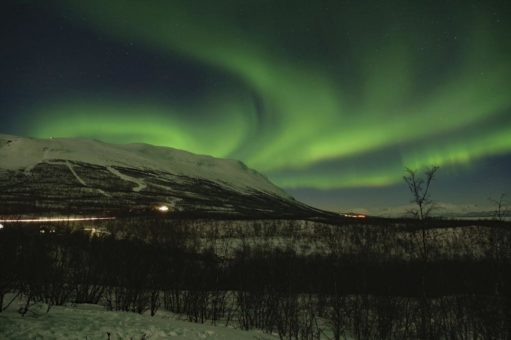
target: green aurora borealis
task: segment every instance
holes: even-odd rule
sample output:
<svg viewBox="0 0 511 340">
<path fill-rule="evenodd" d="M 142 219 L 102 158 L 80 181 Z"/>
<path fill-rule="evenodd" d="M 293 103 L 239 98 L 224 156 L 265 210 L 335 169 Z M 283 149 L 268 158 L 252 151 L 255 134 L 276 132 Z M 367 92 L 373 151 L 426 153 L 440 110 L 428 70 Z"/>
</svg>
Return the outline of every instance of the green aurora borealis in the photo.
<svg viewBox="0 0 511 340">
<path fill-rule="evenodd" d="M 481 160 L 500 156 L 509 167 L 511 154 L 511 32 L 509 5 L 505 2 L 479 1 L 418 2 L 400 1 L 200 1 L 89 1 L 57 1 L 35 8 L 62 21 L 65 31 L 69 26 L 80 32 L 62 40 L 98 39 L 100 46 L 84 43 L 88 56 L 97 54 L 103 57 L 81 57 L 73 64 L 62 57 L 60 66 L 51 66 L 68 80 L 53 86 L 50 95 L 33 87 L 30 91 L 39 92 L 30 105 L 15 107 L 23 121 L 10 117 L 10 132 L 37 137 L 91 137 L 110 142 L 142 142 L 167 146 L 213 156 L 239 159 L 263 173 L 281 187 L 298 190 L 317 189 L 332 191 L 350 188 L 390 187 L 401 183 L 404 166 L 416 168 L 439 164 L 450 176 L 460 169 L 477 169 Z M 103 48 L 109 44 L 123 46 L 127 52 L 141 54 L 140 69 L 134 70 L 131 61 L 123 72 L 137 74 L 136 79 L 144 78 L 143 83 L 105 74 L 103 63 L 123 63 Z M 151 77 L 138 76 L 152 60 L 162 65 L 178 62 L 195 71 L 167 72 L 171 88 L 159 80 L 151 85 Z M 71 68 L 80 64 L 93 75 L 86 77 L 87 86 L 80 86 Z M 175 92 L 180 83 L 196 77 L 199 87 Z M 58 44 L 66 56 L 80 54 L 77 41 L 70 47 Z M 44 71 L 34 73 L 37 79 L 44 78 Z M 159 74 L 167 71 L 155 69 L 148 74 Z M 58 57 L 59 51 L 44 54 Z"/>
</svg>

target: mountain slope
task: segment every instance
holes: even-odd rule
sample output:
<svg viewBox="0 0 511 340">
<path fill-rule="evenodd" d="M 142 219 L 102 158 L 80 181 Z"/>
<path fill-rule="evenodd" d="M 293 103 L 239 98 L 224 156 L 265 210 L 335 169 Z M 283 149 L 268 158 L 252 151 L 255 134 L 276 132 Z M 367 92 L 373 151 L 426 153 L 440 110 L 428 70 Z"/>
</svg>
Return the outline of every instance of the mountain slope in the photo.
<svg viewBox="0 0 511 340">
<path fill-rule="evenodd" d="M 104 143 L 96 140 L 59 138 L 55 139 L 33 139 L 0 134 L 0 214 L 48 212 L 82 213 L 95 212 L 127 212 L 151 210 L 157 205 L 166 204 L 174 212 L 197 214 L 230 214 L 239 216 L 264 215 L 315 215 L 318 211 L 296 201 L 260 174 L 238 161 L 213 158 L 170 148 L 139 144 L 116 145 Z"/>
</svg>

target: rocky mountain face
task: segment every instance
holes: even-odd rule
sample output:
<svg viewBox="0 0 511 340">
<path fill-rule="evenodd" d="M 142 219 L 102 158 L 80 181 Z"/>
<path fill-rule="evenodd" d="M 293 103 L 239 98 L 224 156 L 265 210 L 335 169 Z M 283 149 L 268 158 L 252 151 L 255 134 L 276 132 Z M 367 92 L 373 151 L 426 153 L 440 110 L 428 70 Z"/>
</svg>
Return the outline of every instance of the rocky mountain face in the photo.
<svg viewBox="0 0 511 340">
<path fill-rule="evenodd" d="M 202 217 L 215 215 L 238 217 L 305 217 L 319 215 L 323 213 L 296 201 L 256 171 L 248 168 L 241 162 L 198 155 L 179 150 L 142 144 L 118 145 L 83 139 L 35 139 L 4 135 L 0 135 L 0 215 L 51 213 L 82 214 L 136 214 L 154 211 L 158 207 L 166 206 L 170 213 Z"/>
</svg>

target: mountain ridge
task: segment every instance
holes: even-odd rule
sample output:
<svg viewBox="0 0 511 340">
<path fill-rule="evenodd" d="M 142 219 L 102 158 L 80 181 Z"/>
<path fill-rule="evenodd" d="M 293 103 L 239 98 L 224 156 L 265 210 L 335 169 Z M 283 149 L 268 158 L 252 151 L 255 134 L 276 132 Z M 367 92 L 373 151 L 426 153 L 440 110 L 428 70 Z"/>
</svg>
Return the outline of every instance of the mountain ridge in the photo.
<svg viewBox="0 0 511 340">
<path fill-rule="evenodd" d="M 156 146 L 143 143 L 118 144 L 106 143 L 95 139 L 73 138 L 56 138 L 42 139 L 21 137 L 10 135 L 0 134 L 0 168 L 13 170 L 23 168 L 29 170 L 33 166 L 47 160 L 62 159 L 100 165 L 109 165 L 156 170 L 162 170 L 179 175 L 195 176 L 215 180 L 224 178 L 226 174 L 230 176 L 237 175 L 229 183 L 242 188 L 248 186 L 256 188 L 283 196 L 290 197 L 287 193 L 270 182 L 266 177 L 237 160 L 215 158 L 208 155 L 199 155 L 186 151 L 168 147 Z M 205 168 L 214 172 L 207 175 L 195 170 Z M 250 174 L 256 176 L 239 176 L 240 172 L 234 170 L 245 169 L 244 175 Z M 15 148 L 14 152 L 18 153 L 18 157 L 13 157 L 13 151 L 9 152 L 8 147 Z M 157 161 L 156 157 L 164 158 Z M 258 178 L 258 183 L 254 184 Z"/>
<path fill-rule="evenodd" d="M 322 212 L 297 201 L 258 172 L 249 168 L 240 161 L 216 158 L 176 149 L 145 144 L 110 144 L 95 140 L 76 138 L 61 138 L 39 139 L 0 134 L 0 198 L 3 203 L 0 209 L 0 214 L 39 211 L 84 213 L 91 211 L 118 211 L 150 210 L 159 205 L 167 205 L 172 211 L 201 214 L 219 213 L 240 216 L 262 215 L 277 216 L 304 215 L 317 214 Z"/>
</svg>

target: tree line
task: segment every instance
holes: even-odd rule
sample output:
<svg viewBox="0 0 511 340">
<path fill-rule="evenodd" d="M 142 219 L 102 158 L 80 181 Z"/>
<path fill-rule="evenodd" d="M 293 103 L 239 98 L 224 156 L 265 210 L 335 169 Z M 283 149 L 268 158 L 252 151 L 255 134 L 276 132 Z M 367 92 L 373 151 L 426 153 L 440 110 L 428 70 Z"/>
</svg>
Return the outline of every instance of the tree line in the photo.
<svg viewBox="0 0 511 340">
<path fill-rule="evenodd" d="M 258 329 L 277 334 L 283 339 L 306 339 L 355 337 L 359 339 L 378 338 L 427 338 L 448 337 L 451 333 L 467 332 L 483 338 L 509 338 L 511 334 L 507 324 L 511 317 L 511 281 L 505 274 L 509 271 L 509 230 L 495 227 L 490 234 L 495 251 L 472 257 L 443 257 L 430 248 L 425 258 L 422 254 L 422 229 L 418 228 L 417 250 L 419 255 L 408 258 L 393 256 L 381 257 L 381 250 L 374 250 L 386 234 L 384 229 L 364 228 L 352 230 L 353 242 L 360 251 L 334 251 L 344 243 L 336 243 L 335 233 L 324 236 L 331 240 L 332 251 L 326 254 L 304 254 L 296 251 L 292 244 L 296 239 L 288 238 L 289 246 L 284 248 L 270 247 L 271 237 L 266 244 L 253 244 L 245 240 L 238 240 L 238 247 L 228 256 L 221 256 L 207 243 L 195 241 L 215 234 L 196 235 L 189 229 L 177 227 L 173 230 L 165 230 L 170 240 L 157 242 L 134 237 L 117 238 L 113 235 L 92 236 L 79 230 L 62 228 L 50 233 L 41 233 L 41 225 L 21 225 L 2 229 L 0 233 L 0 299 L 2 311 L 12 302 L 12 296 L 22 296 L 24 302 L 18 311 L 23 315 L 30 313 L 32 304 L 44 302 L 50 312 L 52 306 L 70 303 L 85 303 L 102 304 L 109 310 L 156 314 L 162 308 L 177 314 L 188 321 L 219 323 L 247 329 Z"/>
</svg>

